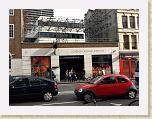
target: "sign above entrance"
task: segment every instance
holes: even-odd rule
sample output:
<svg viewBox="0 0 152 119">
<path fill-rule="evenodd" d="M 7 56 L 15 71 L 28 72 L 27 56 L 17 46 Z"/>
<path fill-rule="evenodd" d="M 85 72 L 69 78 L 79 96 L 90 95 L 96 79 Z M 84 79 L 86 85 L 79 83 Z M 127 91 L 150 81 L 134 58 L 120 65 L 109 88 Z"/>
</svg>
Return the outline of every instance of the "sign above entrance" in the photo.
<svg viewBox="0 0 152 119">
<path fill-rule="evenodd" d="M 97 52 L 95 53 L 100 52 L 105 52 L 105 50 L 103 49 L 77 49 L 72 52 L 79 53 L 94 53 Z"/>
</svg>

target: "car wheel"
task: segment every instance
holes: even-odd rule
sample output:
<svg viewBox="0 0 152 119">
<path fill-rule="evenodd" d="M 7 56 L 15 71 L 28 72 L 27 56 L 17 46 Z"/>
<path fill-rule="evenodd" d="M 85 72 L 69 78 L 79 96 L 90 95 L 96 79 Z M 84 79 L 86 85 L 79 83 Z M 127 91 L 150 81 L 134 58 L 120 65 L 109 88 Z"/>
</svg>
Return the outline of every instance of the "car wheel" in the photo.
<svg viewBox="0 0 152 119">
<path fill-rule="evenodd" d="M 133 99 L 136 97 L 136 91 L 134 90 L 130 90 L 128 93 L 128 98 Z"/>
<path fill-rule="evenodd" d="M 51 101 L 53 98 L 53 96 L 51 92 L 48 92 L 44 93 L 43 97 L 44 101 Z"/>
<path fill-rule="evenodd" d="M 84 93 L 83 98 L 84 101 L 88 103 L 93 102 L 94 97 L 93 93 L 89 92 L 85 92 L 87 93 Z"/>
</svg>

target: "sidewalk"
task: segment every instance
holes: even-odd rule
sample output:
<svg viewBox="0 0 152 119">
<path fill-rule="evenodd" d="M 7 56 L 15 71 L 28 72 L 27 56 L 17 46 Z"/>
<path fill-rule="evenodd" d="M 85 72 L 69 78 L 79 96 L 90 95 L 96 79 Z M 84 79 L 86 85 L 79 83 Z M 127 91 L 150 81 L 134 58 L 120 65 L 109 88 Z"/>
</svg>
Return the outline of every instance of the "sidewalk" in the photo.
<svg viewBox="0 0 152 119">
<path fill-rule="evenodd" d="M 56 83 L 60 84 L 69 84 L 82 83 L 87 83 L 87 81 L 79 80 L 71 82 L 67 81 L 69 82 L 66 81 L 62 81 Z"/>
</svg>

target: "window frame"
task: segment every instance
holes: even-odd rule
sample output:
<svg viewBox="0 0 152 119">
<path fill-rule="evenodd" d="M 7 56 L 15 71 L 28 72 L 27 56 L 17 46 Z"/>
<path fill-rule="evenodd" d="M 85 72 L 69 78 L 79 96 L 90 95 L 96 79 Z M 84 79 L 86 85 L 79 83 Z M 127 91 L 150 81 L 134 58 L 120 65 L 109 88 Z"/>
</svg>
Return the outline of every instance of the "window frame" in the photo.
<svg viewBox="0 0 152 119">
<path fill-rule="evenodd" d="M 130 48 L 129 39 L 129 35 L 123 35 L 123 49 L 125 50 L 129 50 Z M 128 40 L 127 38 L 128 42 L 126 42 L 125 41 L 125 36 L 128 36 Z M 128 48 L 126 48 L 126 43 L 128 44 Z"/>
<path fill-rule="evenodd" d="M 130 28 L 136 28 L 136 25 L 135 24 L 136 21 L 135 21 L 135 16 L 129 16 L 129 20 L 130 20 Z M 133 20 L 131 21 L 131 20 Z M 132 19 L 131 18 L 132 18 Z"/>
<path fill-rule="evenodd" d="M 104 77 L 106 78 L 102 79 L 101 83 L 105 84 L 103 85 L 112 84 L 116 84 L 117 82 L 116 77 L 114 76 L 107 76 L 109 77 Z M 115 80 L 115 82 L 107 83 L 103 82 L 108 80 L 106 79 L 109 78 L 110 80 L 108 81 L 112 80 L 110 81 L 114 81 Z M 115 78 L 113 79 L 110 78 Z"/>
<path fill-rule="evenodd" d="M 136 35 L 131 35 L 131 39 L 132 39 L 132 49 L 137 49 L 137 36 Z M 135 42 L 133 42 L 133 37 L 135 38 Z M 135 47 L 133 47 L 133 43 L 135 44 Z M 135 37 L 134 37 L 135 36 Z"/>
<path fill-rule="evenodd" d="M 9 16 L 14 16 L 14 9 L 9 9 Z"/>
<path fill-rule="evenodd" d="M 9 38 L 12 39 L 14 39 L 14 29 L 14 24 L 9 24 Z M 10 26 L 13 26 L 11 30 L 11 27 Z M 13 36 L 11 38 L 11 36 L 12 34 Z M 11 32 L 12 30 L 12 33 L 10 33 Z M 10 35 L 10 34 L 11 34 L 11 35 Z"/>
<path fill-rule="evenodd" d="M 128 28 L 128 16 L 122 16 L 122 26 L 123 28 Z M 123 18 L 127 18 L 126 19 L 124 23 Z M 125 26 L 126 27 L 124 27 L 124 26 Z"/>
</svg>

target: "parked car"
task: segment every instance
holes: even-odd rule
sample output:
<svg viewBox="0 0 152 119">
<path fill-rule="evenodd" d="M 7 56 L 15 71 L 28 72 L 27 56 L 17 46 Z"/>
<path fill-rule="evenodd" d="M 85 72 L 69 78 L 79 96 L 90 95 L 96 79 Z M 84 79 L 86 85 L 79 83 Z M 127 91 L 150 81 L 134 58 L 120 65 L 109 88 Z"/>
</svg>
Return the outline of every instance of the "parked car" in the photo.
<svg viewBox="0 0 152 119">
<path fill-rule="evenodd" d="M 97 77 L 92 79 L 89 83 L 85 84 L 78 85 L 75 89 L 75 94 L 79 99 L 83 99 L 85 102 L 89 102 L 93 101 L 94 98 L 104 97 L 113 96 L 117 96 L 124 95 L 131 99 L 135 98 L 137 93 L 137 89 L 134 84 L 127 76 L 118 74 L 108 74 L 103 76 L 99 76 Z"/>
<path fill-rule="evenodd" d="M 38 99 L 43 99 L 45 101 L 50 101 L 54 98 L 52 97 L 58 94 L 58 90 L 57 83 L 55 81 L 45 78 L 34 77 L 22 76 L 10 76 L 9 79 L 9 97 L 10 101 L 18 99 L 29 99 L 33 98 Z"/>
</svg>

